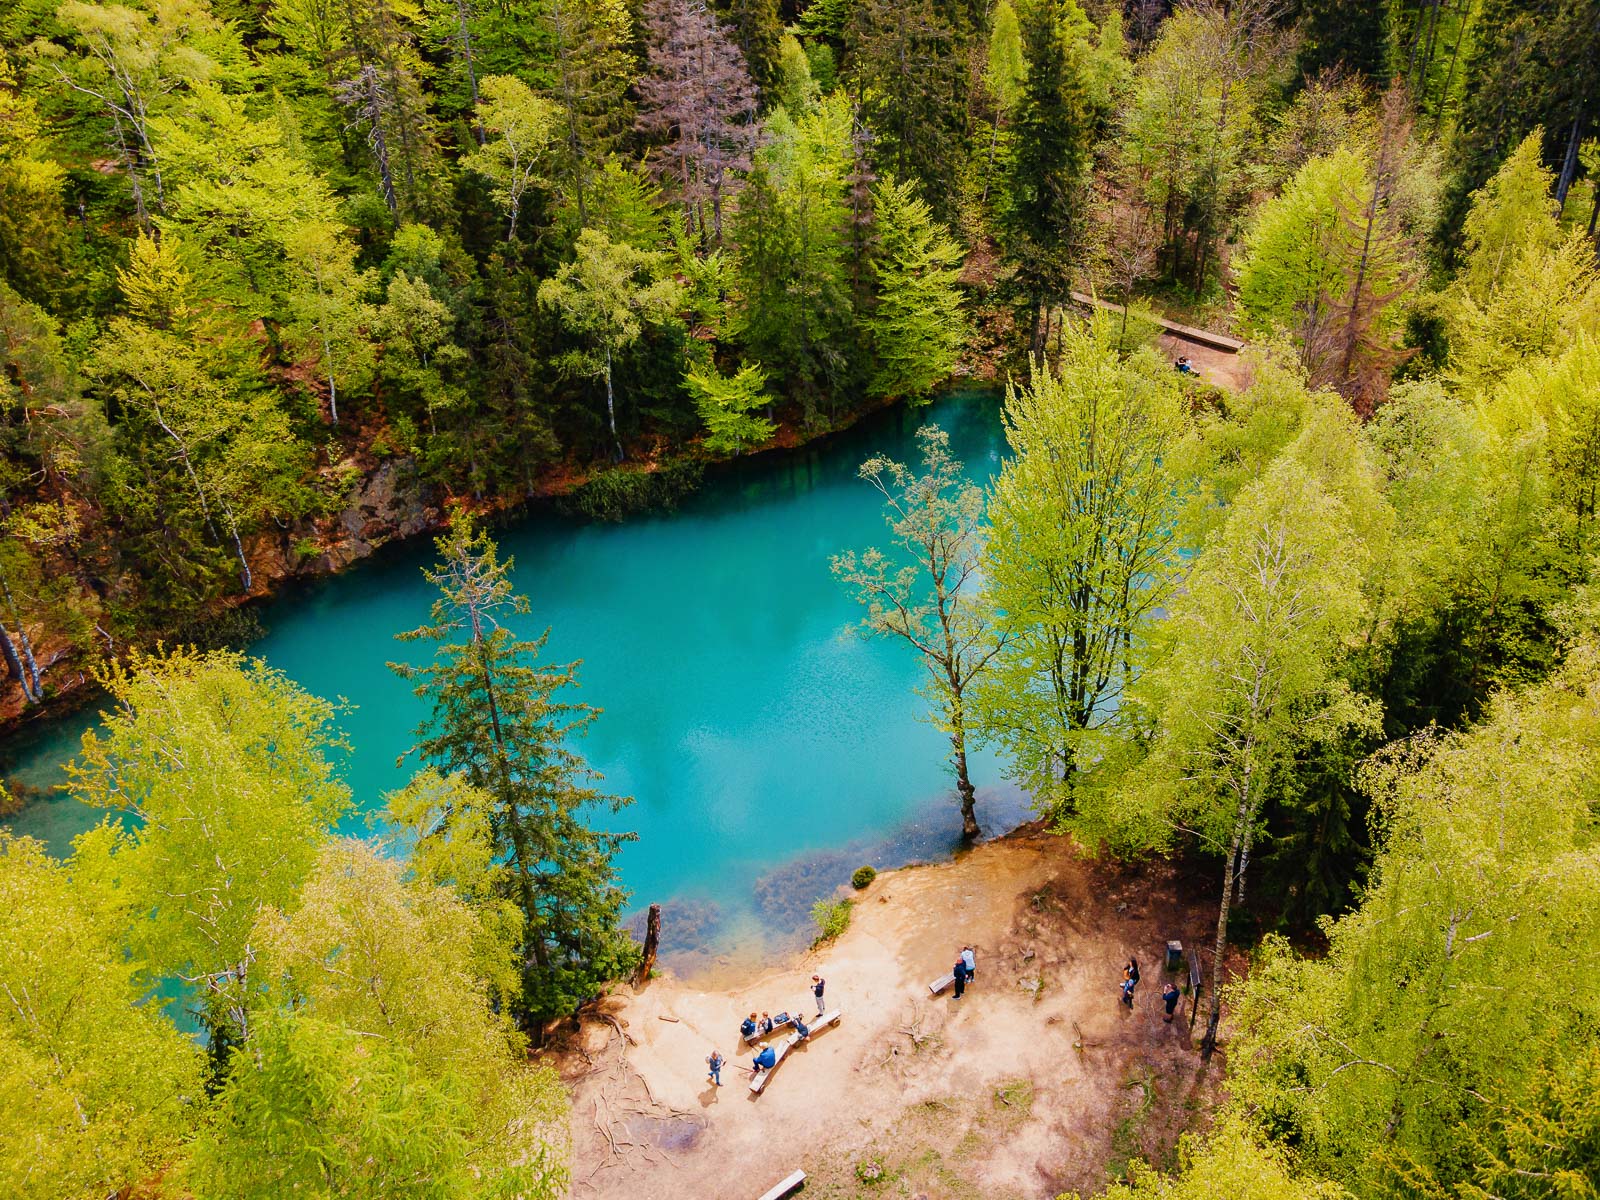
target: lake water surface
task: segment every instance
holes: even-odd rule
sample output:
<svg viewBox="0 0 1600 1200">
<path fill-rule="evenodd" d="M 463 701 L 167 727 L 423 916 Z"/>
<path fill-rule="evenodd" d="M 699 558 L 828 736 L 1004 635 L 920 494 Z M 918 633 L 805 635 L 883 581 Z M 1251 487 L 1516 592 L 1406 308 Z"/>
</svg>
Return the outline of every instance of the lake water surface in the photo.
<svg viewBox="0 0 1600 1200">
<path fill-rule="evenodd" d="M 621 873 L 637 904 L 666 903 L 665 948 L 682 953 L 791 940 L 815 897 L 832 891 L 863 861 L 882 866 L 949 853 L 960 832 L 945 737 L 924 721 L 925 703 L 914 694 L 921 668 L 904 645 L 852 636 L 860 609 L 828 572 L 830 554 L 886 540 L 879 496 L 855 475 L 861 460 L 877 451 L 911 459 L 914 430 L 925 420 L 942 424 L 972 477 L 986 484 L 999 468 L 1005 446 L 993 391 L 947 394 L 923 412 L 887 411 L 809 451 L 759 457 L 717 475 L 677 512 L 605 526 L 534 514 L 495 532 L 503 554 L 515 557 L 515 583 L 533 604 L 522 633 L 550 627 L 549 656 L 582 661 L 576 698 L 605 710 L 578 747 L 604 775 L 609 790 L 635 797 L 634 805 L 606 822 L 640 835 L 620 855 Z M 426 644 L 396 642 L 393 634 L 423 623 L 434 594 L 420 571 L 434 556 L 431 541 L 420 538 L 334 578 L 289 591 L 260 613 L 268 635 L 250 650 L 316 694 L 352 704 L 341 723 L 353 747 L 343 769 L 361 813 L 346 822 L 347 832 L 366 832 L 365 814 L 416 768 L 415 759 L 397 766 L 422 715 L 421 704 L 385 664 L 394 659 L 422 662 Z M 7 772 L 38 788 L 56 784 L 93 713 L 64 721 L 5 751 Z M 30 805 L 10 824 L 61 851 L 100 815 L 65 796 Z M 979 752 L 972 761 L 982 820 L 991 834 L 1025 818 L 1025 803 L 994 758 Z"/>
</svg>

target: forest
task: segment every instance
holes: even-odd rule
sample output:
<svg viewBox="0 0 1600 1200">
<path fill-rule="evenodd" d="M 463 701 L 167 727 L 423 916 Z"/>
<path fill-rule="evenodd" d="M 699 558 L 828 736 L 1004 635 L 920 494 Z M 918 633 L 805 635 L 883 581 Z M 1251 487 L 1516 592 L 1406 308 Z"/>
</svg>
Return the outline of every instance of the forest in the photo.
<svg viewBox="0 0 1600 1200">
<path fill-rule="evenodd" d="M 727 460 L 820 439 L 878 407 L 922 405 L 953 378 L 995 381 L 1009 453 L 988 488 L 969 479 L 937 425 L 920 429 L 915 460 L 868 459 L 860 475 L 886 507 L 885 541 L 834 556 L 831 569 L 875 636 L 916 657 L 966 838 L 979 833 L 968 747 L 994 748 L 1049 828 L 1101 859 L 1200 863 L 1216 890 L 1196 1055 L 1223 1053 L 1225 1100 L 1171 1161 L 1107 1174 L 1107 1198 L 1600 1197 L 1600 160 L 1600 8 L 1586 0 L 417 0 L 0 0 L 0 720 L 46 719 L 92 684 L 107 713 L 69 768 L 69 792 L 108 816 L 62 856 L 0 830 L 0 1191 L 21 1197 L 559 1197 L 574 1186 L 566 1084 L 536 1052 L 641 961 L 615 862 L 629 810 L 577 748 L 600 709 L 576 700 L 580 669 L 512 627 L 529 609 L 491 532 L 499 516 L 558 493 L 603 521 L 674 503 Z M 255 601 L 289 576 L 335 569 L 365 481 L 384 470 L 408 481 L 438 538 L 428 620 L 395 636 L 393 671 L 426 707 L 401 789 L 356 799 L 338 771 L 344 709 L 247 653 Z M 1177 371 L 1156 338 L 1170 320 L 1243 339 L 1249 383 L 1225 388 Z M 354 833 L 358 799 L 382 818 Z"/>
</svg>

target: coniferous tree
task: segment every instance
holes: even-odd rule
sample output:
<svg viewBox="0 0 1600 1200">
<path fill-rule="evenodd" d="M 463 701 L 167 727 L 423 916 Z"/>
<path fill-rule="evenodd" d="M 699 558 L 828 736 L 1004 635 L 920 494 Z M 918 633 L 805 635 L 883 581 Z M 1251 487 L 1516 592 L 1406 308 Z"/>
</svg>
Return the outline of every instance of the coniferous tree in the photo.
<svg viewBox="0 0 1600 1200">
<path fill-rule="evenodd" d="M 763 101 L 770 105 L 770 97 L 780 78 L 780 48 L 785 33 L 779 14 L 777 0 L 725 0 L 725 14 L 728 33 L 743 55 L 749 73 Z"/>
<path fill-rule="evenodd" d="M 851 225 L 846 182 L 853 162 L 852 123 L 847 100 L 836 95 L 796 122 L 780 111 L 767 123 L 772 140 L 758 152 L 748 187 L 742 195 L 734 232 L 737 251 L 734 268 L 737 295 L 731 333 L 753 359 L 764 364 L 803 403 L 809 420 L 850 374 L 854 309 L 848 270 Z"/>
<path fill-rule="evenodd" d="M 877 137 L 872 146 L 873 163 L 879 171 L 916 184 L 938 220 L 952 226 L 957 216 L 958 183 L 965 160 L 970 79 L 968 44 L 931 0 L 863 0 L 854 7 L 846 35 L 849 83 L 865 121 Z"/>
<path fill-rule="evenodd" d="M 528 602 L 513 591 L 510 560 L 500 561 L 493 542 L 463 515 L 437 543 L 442 562 L 424 574 L 441 591 L 428 624 L 398 636 L 405 642 L 435 642 L 433 661 L 428 665 L 390 664 L 429 706 L 429 716 L 418 729 L 417 755 L 447 774 L 460 774 L 493 805 L 487 821 L 493 858 L 506 864 L 504 886 L 524 918 L 518 957 L 524 981 L 519 1009 L 534 1021 L 570 1013 L 631 967 L 637 949 L 618 925 L 626 894 L 615 880 L 614 853 L 631 835 L 597 831 L 586 823 L 587 812 L 601 807 L 614 813 L 632 801 L 600 792 L 598 775 L 568 743 L 599 715 L 597 709 L 563 700 L 562 691 L 574 683 L 577 664 L 550 664 L 542 658 L 549 630 L 532 640 L 521 639 L 504 623 L 528 612 Z M 452 812 L 439 816 L 443 825 L 470 815 Z"/>
<path fill-rule="evenodd" d="M 1086 238 L 1089 135 L 1083 87 L 1070 35 L 1072 16 L 1081 18 L 1074 0 L 1032 0 L 1021 9 L 1020 20 L 1026 69 L 1012 129 L 1013 140 L 1008 171 L 1008 194 L 1001 222 L 1004 248 L 1016 271 L 1017 284 L 1029 312 L 1030 353 L 1043 353 L 1048 307 L 1065 299 Z"/>
<path fill-rule="evenodd" d="M 568 200 L 575 206 L 580 229 L 587 227 L 590 181 L 634 119 L 626 94 L 637 72 L 637 60 L 632 48 L 635 32 L 629 8 L 618 0 L 582 3 L 571 0 L 550 0 L 544 15 L 552 52 L 550 96 L 561 107 L 559 174 Z"/>
<path fill-rule="evenodd" d="M 659 143 L 652 157 L 662 181 L 677 190 L 687 214 L 703 240 L 722 241 L 724 200 L 736 190 L 739 174 L 748 169 L 758 137 L 756 90 L 740 53 L 703 0 L 648 0 L 645 13 L 649 68 L 638 84 L 641 100 L 638 128 Z M 703 210 L 709 200 L 711 210 L 709 227 Z"/>
<path fill-rule="evenodd" d="M 961 274 L 962 251 L 910 185 L 888 178 L 873 188 L 875 246 L 872 259 L 876 301 L 863 323 L 872 345 L 876 366 L 868 387 L 879 395 L 919 397 L 952 373 L 965 346 L 968 330 L 957 282 Z"/>
</svg>

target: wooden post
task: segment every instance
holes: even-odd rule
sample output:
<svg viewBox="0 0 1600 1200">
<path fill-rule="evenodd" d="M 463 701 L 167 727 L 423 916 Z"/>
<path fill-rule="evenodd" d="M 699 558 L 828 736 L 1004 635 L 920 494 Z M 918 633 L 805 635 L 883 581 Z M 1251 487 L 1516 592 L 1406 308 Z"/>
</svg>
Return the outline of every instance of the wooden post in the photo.
<svg viewBox="0 0 1600 1200">
<path fill-rule="evenodd" d="M 661 919 L 661 906 L 654 903 L 649 906 L 647 918 L 646 933 L 641 960 L 634 979 L 635 988 L 642 988 L 647 984 L 653 971 L 657 956 Z"/>
</svg>

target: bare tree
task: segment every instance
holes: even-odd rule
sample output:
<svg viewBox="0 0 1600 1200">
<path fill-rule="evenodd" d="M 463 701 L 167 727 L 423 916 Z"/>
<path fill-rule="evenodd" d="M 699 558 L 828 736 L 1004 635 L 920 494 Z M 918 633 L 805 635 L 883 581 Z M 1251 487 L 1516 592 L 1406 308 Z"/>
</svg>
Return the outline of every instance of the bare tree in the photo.
<svg viewBox="0 0 1600 1200">
<path fill-rule="evenodd" d="M 733 189 L 737 172 L 748 171 L 758 138 L 756 90 L 738 50 L 702 0 L 649 0 L 645 8 L 649 70 L 637 83 L 642 105 L 637 126 L 660 143 L 652 158 L 663 179 L 676 179 L 689 218 L 705 239 L 704 203 L 710 201 L 712 235 L 718 243 L 722 237 L 723 200 Z"/>
</svg>

